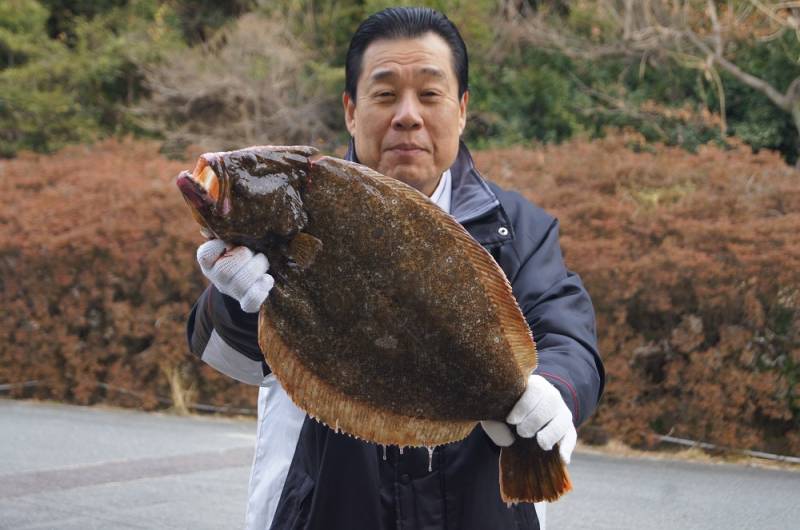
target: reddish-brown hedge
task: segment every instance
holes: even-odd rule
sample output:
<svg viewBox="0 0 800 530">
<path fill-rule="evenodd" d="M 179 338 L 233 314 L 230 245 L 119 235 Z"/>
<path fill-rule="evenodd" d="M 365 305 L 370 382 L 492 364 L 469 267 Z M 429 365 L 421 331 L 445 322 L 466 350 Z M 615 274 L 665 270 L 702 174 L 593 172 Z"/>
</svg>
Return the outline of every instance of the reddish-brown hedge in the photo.
<svg viewBox="0 0 800 530">
<path fill-rule="evenodd" d="M 515 188 L 559 217 L 567 264 L 582 275 L 597 308 L 600 345 L 608 374 L 605 397 L 591 424 L 635 444 L 647 441 L 646 432 L 668 433 L 730 446 L 800 454 L 800 172 L 786 166 L 777 154 L 764 152 L 754 155 L 744 146 L 728 150 L 705 148 L 695 155 L 675 148 L 657 147 L 638 154 L 629 149 L 632 138 L 614 138 L 590 143 L 575 141 L 560 146 L 531 150 L 518 148 L 477 154 L 477 165 L 501 184 Z"/>
<path fill-rule="evenodd" d="M 733 446 L 800 454 L 800 175 L 771 153 L 751 154 L 745 147 L 726 150 L 707 148 L 694 155 L 675 149 L 649 146 L 638 154 L 629 149 L 631 138 L 621 137 L 594 142 L 574 142 L 557 147 L 496 150 L 476 153 L 477 164 L 490 178 L 527 196 L 561 218 L 563 247 L 568 264 L 582 275 L 595 301 L 601 347 L 608 373 L 606 394 L 591 426 L 634 443 L 644 443 L 648 432 L 670 433 Z M 192 164 L 161 159 L 153 143 L 109 141 L 92 147 L 75 147 L 50 157 L 26 156 L 0 164 L 0 188 L 6 204 L 0 216 L 0 274 L 3 341 L 0 345 L 0 383 L 40 380 L 39 386 L 13 392 L 81 403 L 105 402 L 149 408 L 160 406 L 155 396 L 179 395 L 189 387 L 194 400 L 218 405 L 253 406 L 253 389 L 227 380 L 188 356 L 184 335 L 185 316 L 205 283 L 193 260 L 200 236 L 172 181 L 179 170 Z M 143 399 L 109 389 L 108 384 L 142 393 Z"/>
<path fill-rule="evenodd" d="M 0 270 L 3 341 L 0 346 L 0 383 L 39 380 L 36 388 L 14 390 L 18 394 L 82 403 L 106 402 L 150 409 L 160 406 L 156 396 L 172 399 L 188 392 L 204 403 L 253 407 L 253 389 L 233 382 L 188 357 L 184 323 L 192 303 L 204 287 L 203 278 L 194 265 L 195 247 L 202 239 L 173 183 L 174 176 L 189 163 L 165 160 L 157 154 L 156 144 L 108 141 L 93 147 L 73 147 L 53 156 L 26 156 L 2 163 L 0 188 L 5 204 L 0 222 Z M 140 397 L 118 391 L 118 387 L 143 395 Z"/>
</svg>

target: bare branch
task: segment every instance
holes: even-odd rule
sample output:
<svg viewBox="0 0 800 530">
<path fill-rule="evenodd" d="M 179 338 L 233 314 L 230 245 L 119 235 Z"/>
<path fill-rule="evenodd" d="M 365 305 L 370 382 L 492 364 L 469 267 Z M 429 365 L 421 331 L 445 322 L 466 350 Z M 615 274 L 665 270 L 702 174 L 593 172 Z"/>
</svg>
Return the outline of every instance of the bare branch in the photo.
<svg viewBox="0 0 800 530">
<path fill-rule="evenodd" d="M 625 0 L 624 13 L 624 19 L 623 40 L 629 40 L 633 31 L 633 18 L 634 0 Z"/>
<path fill-rule="evenodd" d="M 776 15 L 777 8 L 774 6 L 770 8 L 764 5 L 761 1 L 757 0 L 750 0 L 750 2 L 757 10 L 761 12 L 774 22 L 780 25 L 785 25 L 785 20 Z"/>
<path fill-rule="evenodd" d="M 707 0 L 707 10 L 712 23 L 713 36 L 716 56 L 722 56 L 723 52 L 723 45 L 720 25 L 714 0 Z"/>
<path fill-rule="evenodd" d="M 707 73 L 721 95 L 721 80 L 713 70 L 717 66 L 745 85 L 763 94 L 782 110 L 789 112 L 797 105 L 800 97 L 788 92 L 784 94 L 767 81 L 743 70 L 726 55 L 725 35 L 741 33 L 741 27 L 777 27 L 776 31 L 771 31 L 767 38 L 774 38 L 787 29 L 796 30 L 800 36 L 800 15 L 795 16 L 793 10 L 800 8 L 800 1 L 766 2 L 762 0 L 748 0 L 744 2 L 729 2 L 721 20 L 714 0 L 705 0 L 705 13 L 698 11 L 698 3 L 690 0 L 603 0 L 597 4 L 611 26 L 612 35 L 605 35 L 602 44 L 580 36 L 539 16 L 526 18 L 515 30 L 519 38 L 546 48 L 559 51 L 570 57 L 591 60 L 607 57 L 627 57 L 640 59 L 640 72 L 646 56 L 671 56 L 693 68 L 703 68 Z"/>
<path fill-rule="evenodd" d="M 778 91 L 771 85 L 765 81 L 754 76 L 744 71 L 732 62 L 721 56 L 714 54 L 710 47 L 704 42 L 692 31 L 686 31 L 685 35 L 697 48 L 707 55 L 712 56 L 717 64 L 742 83 L 760 92 L 765 95 L 777 106 L 783 110 L 789 112 L 791 111 L 792 103 L 786 96 Z"/>
<path fill-rule="evenodd" d="M 339 118 L 334 109 L 338 109 L 338 95 L 317 81 L 306 67 L 310 54 L 280 21 L 265 19 L 256 15 L 246 15 L 207 44 L 177 55 L 164 64 L 145 68 L 146 81 L 152 95 L 139 109 L 141 117 L 154 128 L 165 131 L 168 139 L 186 141 L 211 149 L 238 147 L 245 143 L 293 143 L 316 144 L 333 141 Z"/>
<path fill-rule="evenodd" d="M 709 71 L 714 82 L 714 84 L 717 89 L 717 95 L 719 100 L 720 118 L 721 121 L 720 128 L 723 135 L 727 132 L 726 105 L 726 100 L 724 88 L 721 78 L 715 69 L 711 68 Z"/>
</svg>

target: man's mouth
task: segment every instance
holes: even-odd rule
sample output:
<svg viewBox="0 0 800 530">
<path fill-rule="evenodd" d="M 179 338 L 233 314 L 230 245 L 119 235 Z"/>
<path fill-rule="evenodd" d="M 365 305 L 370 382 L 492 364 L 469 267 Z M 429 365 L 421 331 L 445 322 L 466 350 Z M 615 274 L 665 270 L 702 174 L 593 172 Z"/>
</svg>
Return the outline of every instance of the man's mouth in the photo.
<svg viewBox="0 0 800 530">
<path fill-rule="evenodd" d="M 391 151 L 400 154 L 414 154 L 427 151 L 428 150 L 418 144 L 410 143 L 399 143 L 401 144 L 396 144 L 390 147 L 387 151 Z"/>
</svg>

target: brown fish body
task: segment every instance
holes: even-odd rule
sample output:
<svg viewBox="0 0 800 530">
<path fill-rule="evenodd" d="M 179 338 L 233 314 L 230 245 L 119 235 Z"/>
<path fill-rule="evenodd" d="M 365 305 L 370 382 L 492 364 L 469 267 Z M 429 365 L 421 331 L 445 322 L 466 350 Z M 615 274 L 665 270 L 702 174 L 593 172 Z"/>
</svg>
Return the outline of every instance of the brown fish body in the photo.
<svg viewBox="0 0 800 530">
<path fill-rule="evenodd" d="M 285 268 L 286 283 L 266 301 L 265 312 L 283 337 L 293 337 L 294 346 L 307 368 L 320 378 L 334 378 L 342 391 L 355 398 L 412 418 L 448 421 L 474 421 L 503 417 L 523 392 L 527 373 L 508 352 L 509 348 L 500 317 L 468 254 L 480 251 L 488 265 L 495 267 L 492 259 L 452 219 L 415 190 L 378 175 L 365 168 L 325 157 L 312 165 L 311 182 L 304 190 L 303 201 L 309 220 L 304 232 L 323 241 L 322 249 L 309 269 Z M 529 345 L 528 372 L 535 366 L 535 352 L 526 323 L 518 323 Z M 420 440 L 391 440 L 404 445 L 424 445 Z M 459 238 L 460 234 L 469 238 L 469 247 Z M 307 311 L 303 319 L 295 318 Z"/>
<path fill-rule="evenodd" d="M 269 365 L 294 402 L 310 414 L 334 428 L 375 443 L 418 446 L 438 445 L 463 439 L 481 419 L 504 419 L 524 390 L 528 375 L 537 363 L 534 343 L 503 273 L 490 255 L 453 219 L 413 188 L 359 165 L 328 157 L 311 162 L 312 154 L 295 148 L 284 157 L 275 154 L 286 148 L 264 148 L 274 153 L 260 157 L 279 170 L 280 179 L 262 172 L 272 183 L 260 185 L 237 183 L 231 174 L 222 176 L 215 208 L 224 221 L 214 221 L 213 215 L 194 213 L 219 237 L 266 252 L 276 284 L 260 310 L 259 343 Z M 529 474 L 508 469 L 500 475 L 503 494 L 507 501 L 553 499 L 569 487 L 566 475 L 564 484 L 551 484 L 542 491 Z M 545 453 L 519 441 L 506 450 L 506 460 L 518 468 L 542 460 Z M 216 171 L 243 166 L 232 151 L 206 161 Z M 281 197 L 261 198 L 251 190 L 270 188 Z M 269 209 L 246 202 L 271 203 Z M 271 220 L 255 220 L 259 215 L 272 216 Z M 253 147 L 244 154 L 253 158 Z"/>
</svg>

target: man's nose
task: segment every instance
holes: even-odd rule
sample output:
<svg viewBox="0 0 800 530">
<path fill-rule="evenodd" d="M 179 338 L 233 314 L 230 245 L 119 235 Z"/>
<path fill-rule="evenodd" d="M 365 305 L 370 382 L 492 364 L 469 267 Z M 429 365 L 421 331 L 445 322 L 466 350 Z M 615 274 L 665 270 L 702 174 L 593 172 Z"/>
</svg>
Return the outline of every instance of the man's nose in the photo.
<svg viewBox="0 0 800 530">
<path fill-rule="evenodd" d="M 392 122 L 392 127 L 397 130 L 411 130 L 420 128 L 422 125 L 422 117 L 420 113 L 419 102 L 415 96 L 409 94 L 402 97 L 398 103 Z"/>
</svg>

